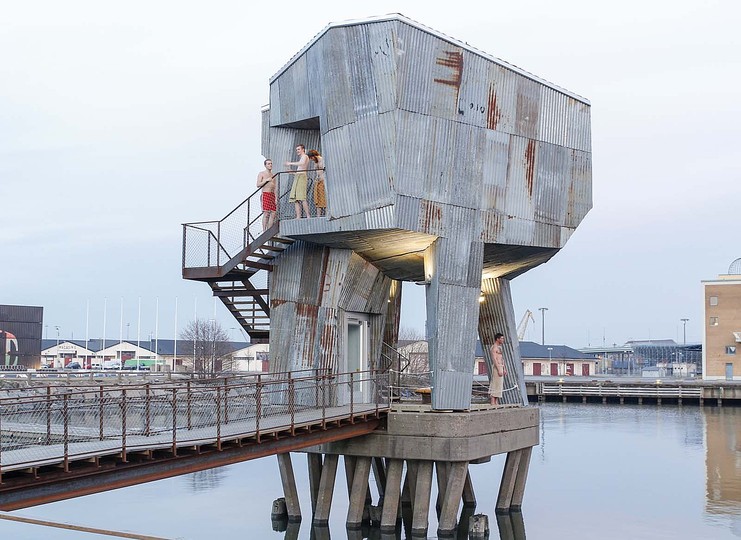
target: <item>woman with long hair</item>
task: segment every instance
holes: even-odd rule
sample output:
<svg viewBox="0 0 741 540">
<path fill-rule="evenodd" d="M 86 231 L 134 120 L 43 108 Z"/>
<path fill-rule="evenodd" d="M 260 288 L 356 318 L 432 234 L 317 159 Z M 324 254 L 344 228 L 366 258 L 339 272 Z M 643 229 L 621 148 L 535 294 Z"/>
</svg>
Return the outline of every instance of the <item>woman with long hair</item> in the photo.
<svg viewBox="0 0 741 540">
<path fill-rule="evenodd" d="M 314 202 L 318 218 L 326 215 L 326 208 L 327 204 L 326 200 L 325 183 L 325 178 L 324 173 L 325 169 L 323 157 L 321 155 L 317 150 L 313 149 L 307 153 L 310 160 L 314 162 L 314 168 L 317 172 L 316 177 L 316 181 L 314 187 Z"/>
</svg>

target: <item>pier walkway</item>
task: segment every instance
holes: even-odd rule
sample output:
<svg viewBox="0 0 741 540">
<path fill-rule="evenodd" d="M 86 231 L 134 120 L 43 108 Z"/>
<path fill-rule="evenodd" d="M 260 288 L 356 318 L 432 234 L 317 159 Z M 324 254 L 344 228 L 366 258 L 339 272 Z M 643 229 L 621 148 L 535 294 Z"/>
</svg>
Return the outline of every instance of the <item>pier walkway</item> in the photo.
<svg viewBox="0 0 741 540">
<path fill-rule="evenodd" d="M 50 386 L 32 389 L 0 399 L 0 510 L 10 510 L 158 479 L 358 436 L 373 431 L 389 409 L 386 374 L 375 372 L 334 373 L 307 371 L 241 378 L 190 380 L 179 382 L 122 385 Z"/>
</svg>

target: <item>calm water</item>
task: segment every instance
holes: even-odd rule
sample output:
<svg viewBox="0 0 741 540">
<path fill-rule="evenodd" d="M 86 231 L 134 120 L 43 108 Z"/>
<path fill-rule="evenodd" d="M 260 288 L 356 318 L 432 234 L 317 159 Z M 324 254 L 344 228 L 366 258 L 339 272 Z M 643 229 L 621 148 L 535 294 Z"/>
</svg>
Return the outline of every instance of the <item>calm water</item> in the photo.
<svg viewBox="0 0 741 540">
<path fill-rule="evenodd" d="M 502 538 L 553 539 L 741 539 L 741 409 L 690 406 L 542 404 L 541 445 L 534 449 L 522 514 L 525 536 L 504 534 Z M 282 496 L 276 458 L 266 458 L 246 463 L 19 511 L 18 515 L 178 539 L 261 538 L 283 540 L 287 534 L 273 531 L 270 519 L 271 501 Z M 494 458 L 491 463 L 471 466 L 478 504 L 476 512 L 488 514 L 492 524 L 491 540 L 499 538 L 493 510 L 504 458 Z M 363 538 L 347 534 L 343 523 L 348 508 L 343 468 L 339 468 L 329 531 L 312 535 L 308 516 L 298 530 L 298 538 Z M 110 538 L 0 520 L 1 538 L 33 539 Z M 310 508 L 305 455 L 295 454 L 294 465 L 305 515 Z M 431 536 L 438 527 L 433 510 L 430 519 Z"/>
</svg>

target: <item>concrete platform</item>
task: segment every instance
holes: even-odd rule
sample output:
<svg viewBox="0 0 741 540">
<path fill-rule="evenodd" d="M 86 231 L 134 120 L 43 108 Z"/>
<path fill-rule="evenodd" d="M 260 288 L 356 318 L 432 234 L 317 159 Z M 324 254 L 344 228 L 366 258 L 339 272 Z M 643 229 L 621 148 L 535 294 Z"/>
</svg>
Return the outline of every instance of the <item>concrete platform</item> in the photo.
<svg viewBox="0 0 741 540">
<path fill-rule="evenodd" d="M 388 413 L 385 427 L 368 435 L 307 448 L 303 451 L 308 453 L 337 454 L 362 457 L 383 457 L 395 459 L 440 461 L 450 462 L 461 461 L 475 462 L 495 455 L 533 446 L 539 444 L 539 410 L 535 407 L 504 406 L 500 407 L 485 406 L 466 412 L 447 412 L 433 411 L 429 405 L 397 405 Z"/>
</svg>

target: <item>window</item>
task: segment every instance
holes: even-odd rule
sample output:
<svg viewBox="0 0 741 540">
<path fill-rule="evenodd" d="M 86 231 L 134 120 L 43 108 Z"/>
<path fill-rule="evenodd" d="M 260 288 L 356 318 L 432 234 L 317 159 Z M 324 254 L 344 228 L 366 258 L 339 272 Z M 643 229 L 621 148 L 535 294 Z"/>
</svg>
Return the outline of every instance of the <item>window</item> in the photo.
<svg viewBox="0 0 741 540">
<path fill-rule="evenodd" d="M 716 296 L 710 296 L 709 298 L 709 302 L 710 306 L 717 306 L 718 304 L 718 297 Z"/>
<path fill-rule="evenodd" d="M 710 317 L 709 320 L 709 325 L 712 326 L 718 326 L 719 322 L 719 318 L 717 317 Z"/>
<path fill-rule="evenodd" d="M 726 354 L 733 355 L 737 354 L 736 353 L 736 346 L 726 346 Z"/>
</svg>

